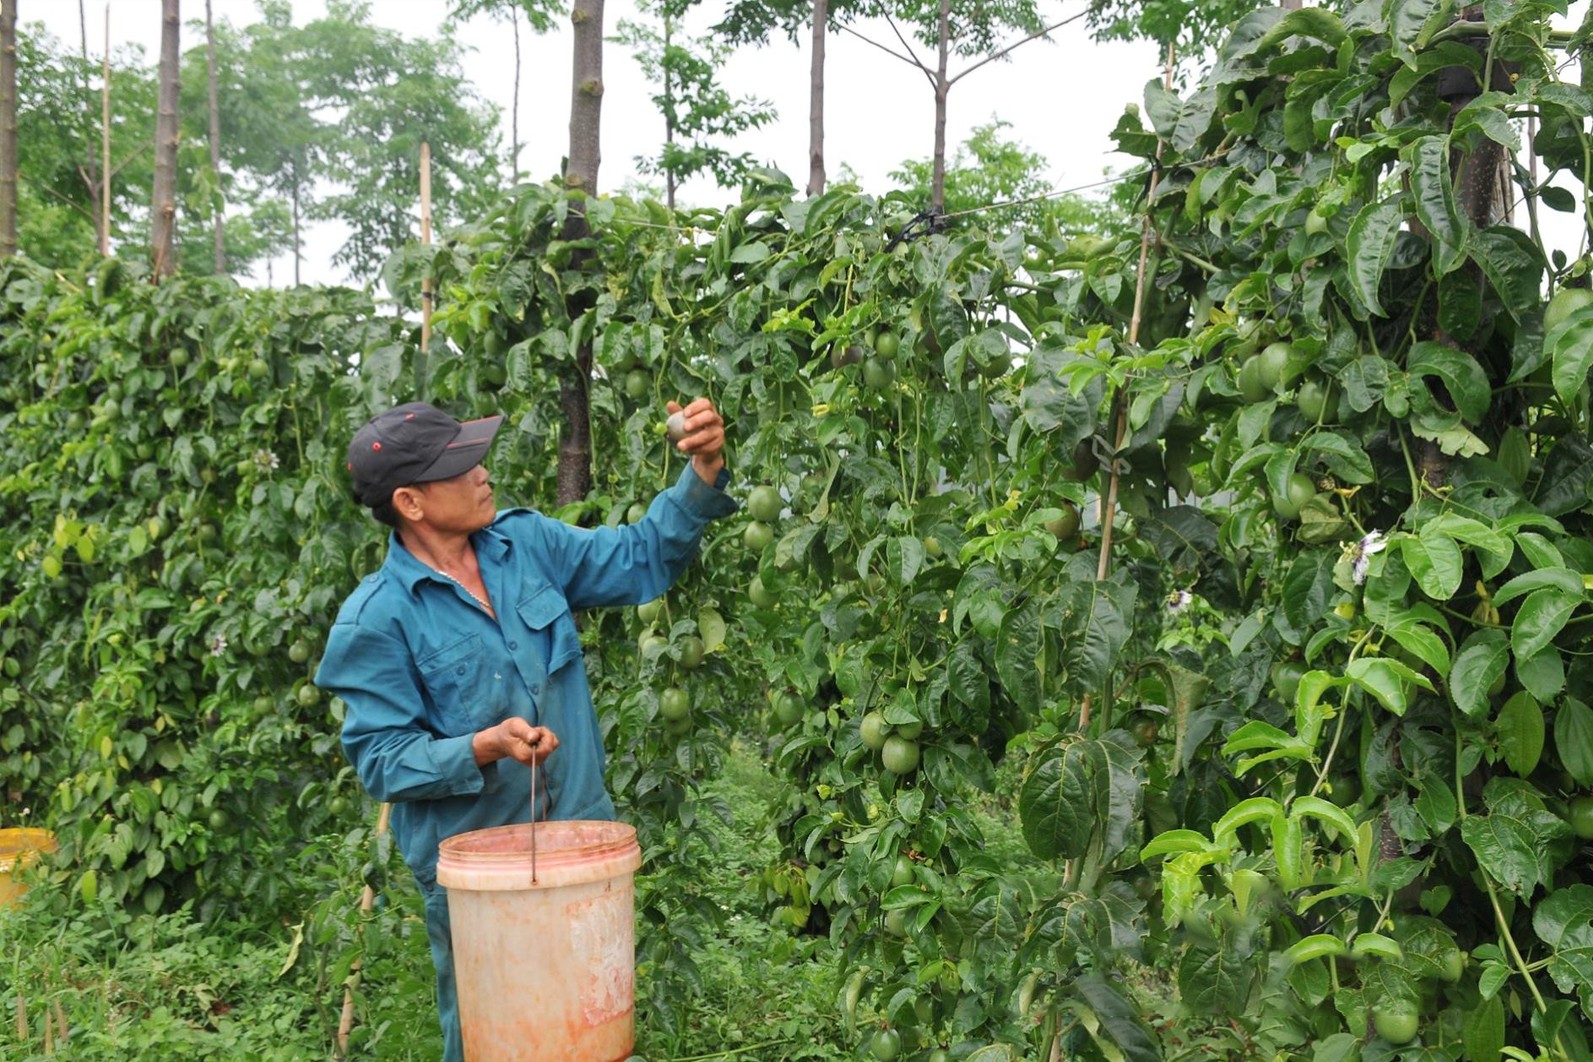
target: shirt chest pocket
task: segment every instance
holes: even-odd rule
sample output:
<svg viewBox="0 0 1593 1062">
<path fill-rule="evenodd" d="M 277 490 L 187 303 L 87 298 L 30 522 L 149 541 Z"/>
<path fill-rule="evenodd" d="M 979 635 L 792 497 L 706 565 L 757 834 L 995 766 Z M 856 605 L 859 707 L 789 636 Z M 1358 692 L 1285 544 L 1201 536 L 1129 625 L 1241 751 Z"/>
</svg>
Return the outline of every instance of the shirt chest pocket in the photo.
<svg viewBox="0 0 1593 1062">
<path fill-rule="evenodd" d="M 548 654 L 547 671 L 550 676 L 582 656 L 578 630 L 567 602 L 553 587 L 543 587 L 518 603 L 517 612 L 529 629 L 544 642 Z"/>
<path fill-rule="evenodd" d="M 417 663 L 426 691 L 430 695 L 437 717 L 435 721 L 445 736 L 457 736 L 474 731 L 494 714 L 489 690 L 485 679 L 487 668 L 481 637 L 472 633 L 420 659 Z"/>
</svg>

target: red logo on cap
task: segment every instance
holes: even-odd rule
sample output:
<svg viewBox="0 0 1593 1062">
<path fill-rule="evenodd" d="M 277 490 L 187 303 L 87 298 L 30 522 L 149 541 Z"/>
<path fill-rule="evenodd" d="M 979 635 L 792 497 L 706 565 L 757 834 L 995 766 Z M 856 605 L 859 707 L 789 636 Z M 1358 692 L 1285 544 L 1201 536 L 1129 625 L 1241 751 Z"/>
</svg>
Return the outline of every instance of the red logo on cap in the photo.
<svg viewBox="0 0 1593 1062">
<path fill-rule="evenodd" d="M 374 442 L 372 445 L 372 451 L 381 451 L 381 446 L 380 442 Z"/>
</svg>

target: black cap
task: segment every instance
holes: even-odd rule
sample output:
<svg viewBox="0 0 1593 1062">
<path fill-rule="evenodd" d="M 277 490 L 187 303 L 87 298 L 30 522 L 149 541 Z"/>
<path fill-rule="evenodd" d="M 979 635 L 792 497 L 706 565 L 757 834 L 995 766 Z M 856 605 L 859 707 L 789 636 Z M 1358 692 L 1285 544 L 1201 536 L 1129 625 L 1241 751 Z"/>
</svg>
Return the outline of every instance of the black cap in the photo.
<svg viewBox="0 0 1593 1062">
<path fill-rule="evenodd" d="M 361 505 L 373 507 L 389 502 L 399 487 L 454 478 L 481 463 L 504 417 L 499 415 L 462 423 L 428 403 L 415 402 L 401 405 L 370 420 L 356 434 L 349 447 L 347 468 L 352 475 L 354 496 Z"/>
</svg>

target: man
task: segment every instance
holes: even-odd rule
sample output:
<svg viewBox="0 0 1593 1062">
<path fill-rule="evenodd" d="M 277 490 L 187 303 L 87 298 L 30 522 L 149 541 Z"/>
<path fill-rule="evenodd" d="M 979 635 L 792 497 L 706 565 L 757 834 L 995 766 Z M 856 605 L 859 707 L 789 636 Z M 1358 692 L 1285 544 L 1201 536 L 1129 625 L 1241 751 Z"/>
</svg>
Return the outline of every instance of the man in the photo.
<svg viewBox="0 0 1593 1062">
<path fill-rule="evenodd" d="M 699 398 L 684 409 L 685 433 L 676 446 L 692 460 L 677 482 L 654 498 L 643 521 L 616 529 L 580 530 L 526 508 L 495 511 L 488 473 L 482 464 L 502 416 L 462 423 L 424 402 L 405 404 L 371 419 L 355 436 L 347 454 L 355 498 L 392 531 L 386 560 L 344 601 L 314 681 L 346 702 L 342 746 L 373 798 L 393 803 L 392 829 L 422 892 L 437 983 L 446 1062 L 463 1059 L 446 895 L 435 881 L 439 842 L 459 833 L 531 820 L 531 764 L 538 764 L 537 820 L 612 819 L 616 811 L 604 785 L 604 752 L 572 608 L 642 603 L 663 594 L 694 558 L 705 524 L 738 508 L 725 492 L 724 423 L 710 401 Z"/>
</svg>

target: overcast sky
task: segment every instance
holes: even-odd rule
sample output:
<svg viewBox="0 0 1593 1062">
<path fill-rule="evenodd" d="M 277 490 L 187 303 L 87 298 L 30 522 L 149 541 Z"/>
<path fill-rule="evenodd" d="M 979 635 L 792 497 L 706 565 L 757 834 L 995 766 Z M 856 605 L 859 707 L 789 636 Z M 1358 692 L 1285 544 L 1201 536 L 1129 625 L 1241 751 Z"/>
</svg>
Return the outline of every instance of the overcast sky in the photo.
<svg viewBox="0 0 1593 1062">
<path fill-rule="evenodd" d="M 998 118 L 1011 124 L 1009 135 L 1049 160 L 1051 181 L 1060 189 L 1097 181 L 1108 167 L 1125 171 L 1135 160 L 1112 153 L 1109 134 L 1127 102 L 1140 100 L 1145 82 L 1159 73 L 1154 45 L 1100 44 L 1089 40 L 1080 22 L 1014 51 L 1010 61 L 988 64 L 954 86 L 949 97 L 948 146 L 960 144 L 974 127 Z M 869 191 L 886 191 L 887 174 L 907 158 L 928 159 L 933 145 L 933 96 L 927 80 L 914 68 L 850 34 L 831 34 L 827 50 L 826 160 L 831 178 L 848 164 Z M 772 101 L 780 113 L 776 123 L 745 135 L 735 146 L 789 173 L 799 189 L 807 183 L 808 45 L 779 39 L 764 49 L 744 49 L 725 66 L 721 81 L 736 97 L 752 95 Z M 567 149 L 572 49 L 567 31 L 536 37 L 522 26 L 520 106 L 521 172 L 539 180 L 554 176 Z M 652 92 L 625 46 L 612 42 L 605 53 L 600 189 L 618 189 L 637 176 L 634 157 L 654 152 L 663 139 L 662 120 L 648 97 Z M 456 33 L 469 52 L 466 71 L 484 97 L 501 107 L 504 145 L 508 144 L 514 73 L 514 38 L 507 24 L 478 17 Z M 158 55 L 161 0 L 109 0 L 112 45 L 139 43 L 152 63 Z M 445 18 L 448 0 L 371 0 L 373 21 L 412 36 L 434 36 Z M 51 33 L 71 43 L 80 40 L 79 3 L 68 0 L 18 0 L 21 22 L 43 21 Z M 347 281 L 329 262 L 341 237 L 329 226 L 307 240 L 306 281 Z M 92 56 L 102 51 L 107 0 L 82 0 Z M 214 17 L 241 26 L 257 20 L 254 0 L 213 0 Z M 705 178 L 686 183 L 679 198 L 687 205 L 719 205 L 730 198 Z M 188 23 L 204 19 L 204 0 L 182 0 L 185 51 L 204 40 Z M 609 0 L 604 31 L 612 35 L 621 19 L 638 19 L 634 0 Z M 325 0 L 291 0 L 295 22 L 302 25 L 325 11 Z M 885 23 L 859 27 L 875 39 L 900 51 Z M 1042 1 L 1055 21 L 1080 5 Z M 275 262 L 276 282 L 291 274 L 290 259 Z M 952 60 L 953 73 L 968 64 Z"/>
</svg>

